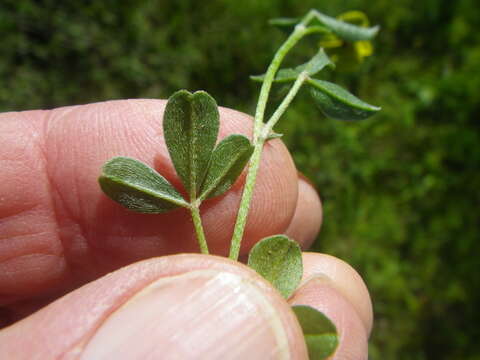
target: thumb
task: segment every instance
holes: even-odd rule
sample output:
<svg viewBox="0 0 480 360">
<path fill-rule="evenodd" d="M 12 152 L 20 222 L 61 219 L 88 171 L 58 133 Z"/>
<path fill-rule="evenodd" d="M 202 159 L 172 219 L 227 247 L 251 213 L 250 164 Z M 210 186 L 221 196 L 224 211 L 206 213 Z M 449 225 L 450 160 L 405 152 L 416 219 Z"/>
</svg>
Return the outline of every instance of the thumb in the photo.
<svg viewBox="0 0 480 360">
<path fill-rule="evenodd" d="M 307 357 L 302 332 L 289 306 L 271 286 L 244 265 L 219 257 L 186 254 L 153 259 L 137 263 L 110 274 L 75 291 L 51 304 L 33 315 L 0 332 L 0 358 L 31 359 L 75 358 L 82 359 L 188 359 L 192 358 L 225 359 L 260 359 L 281 358 L 302 359 Z"/>
</svg>

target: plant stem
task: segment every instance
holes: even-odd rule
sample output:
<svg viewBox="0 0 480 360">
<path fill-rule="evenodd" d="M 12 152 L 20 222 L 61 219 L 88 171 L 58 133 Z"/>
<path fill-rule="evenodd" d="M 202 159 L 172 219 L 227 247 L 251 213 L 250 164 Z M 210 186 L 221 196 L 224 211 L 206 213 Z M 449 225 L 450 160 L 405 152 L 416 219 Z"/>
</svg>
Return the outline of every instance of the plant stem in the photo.
<svg viewBox="0 0 480 360">
<path fill-rule="evenodd" d="M 267 122 L 263 128 L 262 133 L 262 137 L 267 138 L 275 125 L 286 110 L 290 104 L 293 99 L 296 95 L 305 81 L 308 77 L 308 74 L 305 72 L 301 72 L 287 94 L 273 114 Z"/>
<path fill-rule="evenodd" d="M 275 75 L 279 68 L 285 56 L 298 41 L 307 34 L 313 32 L 302 24 L 296 26 L 295 29 L 276 53 L 267 70 L 261 89 L 256 109 L 254 121 L 254 130 L 253 143 L 255 145 L 263 124 L 263 120 L 266 107 L 270 91 Z"/>
<path fill-rule="evenodd" d="M 209 254 L 208 246 L 206 240 L 206 239 L 203 228 L 200 214 L 198 206 L 192 205 L 190 208 L 194 226 L 196 233 L 199 246 L 202 254 Z"/>
<path fill-rule="evenodd" d="M 249 209 L 255 181 L 259 166 L 264 140 L 259 139 L 256 144 L 250 160 L 246 179 L 241 201 L 231 243 L 229 258 L 234 260 L 238 259 L 240 248 Z"/>
<path fill-rule="evenodd" d="M 306 35 L 324 30 L 318 27 L 306 28 L 303 23 L 296 26 L 294 30 L 277 52 L 267 70 L 260 93 L 255 114 L 253 138 L 254 151 L 250 160 L 246 179 L 231 243 L 229 258 L 234 260 L 238 259 L 241 243 L 243 236 L 251 200 L 258 170 L 260 163 L 263 147 L 269 132 L 266 134 L 262 130 L 265 126 L 263 121 L 266 107 L 270 91 L 275 75 L 279 68 L 285 56 L 298 41 Z M 272 126 L 284 112 L 303 83 L 306 77 L 304 73 L 297 80 L 277 110 L 272 116 L 267 126 L 271 130 Z"/>
</svg>

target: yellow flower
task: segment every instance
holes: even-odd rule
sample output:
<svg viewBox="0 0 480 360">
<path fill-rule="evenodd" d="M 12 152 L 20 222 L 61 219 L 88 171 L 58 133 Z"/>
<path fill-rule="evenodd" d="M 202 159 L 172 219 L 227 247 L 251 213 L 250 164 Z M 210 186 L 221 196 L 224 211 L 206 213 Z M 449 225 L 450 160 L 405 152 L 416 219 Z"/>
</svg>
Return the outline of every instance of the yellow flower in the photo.
<svg viewBox="0 0 480 360">
<path fill-rule="evenodd" d="M 354 51 L 354 57 L 356 60 L 357 65 L 362 63 L 365 58 L 373 54 L 373 46 L 371 42 L 366 40 L 356 41 L 352 43 L 347 43 L 334 34 L 328 34 L 321 39 L 319 43 L 320 46 L 326 49 L 331 49 L 331 57 L 333 62 L 337 63 L 342 61 L 345 62 L 344 55 L 351 59 L 351 52 Z M 338 16 L 337 19 L 363 27 L 369 27 L 369 21 L 367 17 L 363 12 L 357 11 L 349 11 Z M 349 68 L 356 64 L 345 63 L 343 64 L 339 64 Z"/>
</svg>

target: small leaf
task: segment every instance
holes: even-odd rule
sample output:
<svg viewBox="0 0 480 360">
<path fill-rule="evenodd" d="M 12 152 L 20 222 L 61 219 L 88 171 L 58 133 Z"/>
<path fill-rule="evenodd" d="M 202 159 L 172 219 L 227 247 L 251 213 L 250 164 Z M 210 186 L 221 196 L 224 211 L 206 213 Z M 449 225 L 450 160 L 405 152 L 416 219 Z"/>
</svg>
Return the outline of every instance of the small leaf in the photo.
<svg viewBox="0 0 480 360">
<path fill-rule="evenodd" d="M 300 20 L 299 18 L 289 18 L 283 17 L 282 18 L 278 18 L 270 19 L 268 24 L 281 27 L 290 27 L 294 26 L 301 21 Z"/>
<path fill-rule="evenodd" d="M 333 63 L 326 54 L 324 50 L 321 48 L 316 55 L 311 58 L 308 62 L 293 68 L 280 69 L 277 73 L 275 77 L 274 82 L 288 82 L 295 81 L 299 74 L 304 71 L 310 76 L 314 75 L 320 71 L 326 66 L 335 67 Z M 265 74 L 260 75 L 250 76 L 251 80 L 263 82 Z"/>
<path fill-rule="evenodd" d="M 267 137 L 266 139 L 267 141 L 280 138 L 284 136 L 282 135 L 284 134 L 278 133 L 271 131 Z"/>
<path fill-rule="evenodd" d="M 337 35 L 343 39 L 348 41 L 371 40 L 377 34 L 379 30 L 379 26 L 369 27 L 357 26 L 334 18 L 321 13 L 317 11 L 315 14 L 316 18 L 320 23 L 328 28 Z"/>
<path fill-rule="evenodd" d="M 163 123 L 165 140 L 174 166 L 178 175 L 190 195 L 196 197 L 205 176 L 209 161 L 217 139 L 219 124 L 219 115 L 217 105 L 214 99 L 204 91 L 199 91 L 192 94 L 185 90 L 180 90 L 171 96 L 166 106 Z"/>
<path fill-rule="evenodd" d="M 180 206 L 189 206 L 182 197 L 167 180 L 150 167 L 134 159 L 125 157 L 116 157 L 105 163 L 102 169 L 102 173 L 99 179 L 100 185 L 105 194 L 118 203 L 131 210 L 142 213 L 161 213 L 166 212 Z"/>
<path fill-rule="evenodd" d="M 335 325 L 322 313 L 312 307 L 303 305 L 296 305 L 291 307 L 296 315 L 302 329 L 308 350 L 310 360 L 317 360 L 326 359 L 334 353 L 339 343 L 338 336 Z"/>
<path fill-rule="evenodd" d="M 203 199 L 220 195 L 227 191 L 234 183 L 250 158 L 254 148 L 246 137 L 241 135 L 230 135 L 224 139 L 218 144 L 213 152 L 207 174 L 201 188 L 199 198 Z"/>
<path fill-rule="evenodd" d="M 329 82 L 316 79 L 307 79 L 307 81 L 312 87 L 311 93 L 316 103 L 327 117 L 342 120 L 361 120 L 367 118 L 380 110 L 381 108 L 366 103 L 356 97 L 346 90 L 339 86 Z"/>
<path fill-rule="evenodd" d="M 276 235 L 262 239 L 252 248 L 249 255 L 248 265 L 270 282 L 285 298 L 289 297 L 297 287 L 300 282 L 303 273 L 302 254 L 298 243 L 290 239 L 284 235 Z"/>
</svg>

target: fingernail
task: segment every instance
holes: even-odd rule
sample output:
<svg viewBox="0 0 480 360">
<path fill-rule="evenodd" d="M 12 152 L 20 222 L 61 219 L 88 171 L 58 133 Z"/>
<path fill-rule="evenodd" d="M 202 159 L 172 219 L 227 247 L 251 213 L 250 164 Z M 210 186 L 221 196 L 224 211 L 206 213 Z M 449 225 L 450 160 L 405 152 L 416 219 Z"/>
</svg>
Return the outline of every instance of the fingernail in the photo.
<svg viewBox="0 0 480 360">
<path fill-rule="evenodd" d="M 305 286 L 306 287 L 312 285 L 320 285 L 331 284 L 332 282 L 331 278 L 326 275 L 327 274 L 321 273 L 314 273 L 309 276 L 300 282 L 299 289 Z"/>
<path fill-rule="evenodd" d="M 278 313 L 255 284 L 237 274 L 207 270 L 198 270 L 184 274 L 160 279 L 143 289 L 107 318 L 85 347 L 80 359 L 142 359 L 146 358 L 163 359 L 235 359 L 250 356 L 263 359 L 272 358 L 288 358 L 290 353 L 287 336 Z"/>
</svg>

